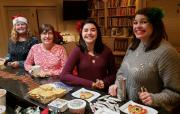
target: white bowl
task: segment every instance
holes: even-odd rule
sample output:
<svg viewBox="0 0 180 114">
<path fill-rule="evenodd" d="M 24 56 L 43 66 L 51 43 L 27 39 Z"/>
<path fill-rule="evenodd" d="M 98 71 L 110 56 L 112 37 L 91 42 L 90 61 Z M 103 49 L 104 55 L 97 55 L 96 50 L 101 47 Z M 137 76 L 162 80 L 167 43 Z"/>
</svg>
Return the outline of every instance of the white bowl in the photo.
<svg viewBox="0 0 180 114">
<path fill-rule="evenodd" d="M 80 99 L 74 99 L 70 101 L 68 101 L 68 107 L 71 114 L 84 114 L 86 105 L 86 102 L 84 100 Z"/>
</svg>

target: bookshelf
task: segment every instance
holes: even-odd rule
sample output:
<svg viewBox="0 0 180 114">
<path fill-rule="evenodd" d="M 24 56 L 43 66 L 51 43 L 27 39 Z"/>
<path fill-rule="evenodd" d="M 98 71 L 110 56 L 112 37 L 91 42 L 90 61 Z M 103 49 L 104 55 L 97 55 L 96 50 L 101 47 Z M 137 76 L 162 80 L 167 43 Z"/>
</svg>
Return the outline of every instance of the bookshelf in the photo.
<svg viewBox="0 0 180 114">
<path fill-rule="evenodd" d="M 95 20 L 97 22 L 101 29 L 102 34 L 108 36 L 116 35 L 118 36 L 123 34 L 113 34 L 114 30 L 120 31 L 124 31 L 124 34 L 122 35 L 129 36 L 131 35 L 132 21 L 135 13 L 136 7 L 136 0 L 89 0 L 88 10 L 89 12 L 88 17 Z"/>
<path fill-rule="evenodd" d="M 104 42 L 107 38 L 109 38 L 114 41 L 113 42 L 114 45 L 112 49 L 113 53 L 115 57 L 115 61 L 117 66 L 120 66 L 122 60 L 124 56 L 130 42 L 132 35 L 132 24 L 136 9 L 138 8 L 138 6 L 137 2 L 139 2 L 139 0 L 89 0 L 89 18 L 93 19 L 97 22 L 100 27 L 102 35 L 105 37 L 103 37 Z"/>
<path fill-rule="evenodd" d="M 135 12 L 136 7 L 135 2 L 137 0 L 108 0 L 107 3 L 108 14 L 107 15 L 107 35 L 115 35 L 113 34 L 112 34 L 114 29 L 117 29 L 117 31 L 122 31 L 122 33 L 121 34 L 117 34 L 117 36 L 121 35 L 122 37 L 122 35 L 129 36 L 133 33 L 131 33 L 132 29 L 131 31 L 132 26 L 132 22 Z"/>
<path fill-rule="evenodd" d="M 105 2 L 102 0 L 89 0 L 88 3 L 89 1 L 88 6 L 88 13 L 89 11 L 88 17 L 91 19 L 95 20 L 98 24 L 101 30 L 103 36 L 104 34 L 105 36 L 105 25 L 106 27 L 105 21 L 105 17 L 106 19 L 105 14 Z"/>
</svg>

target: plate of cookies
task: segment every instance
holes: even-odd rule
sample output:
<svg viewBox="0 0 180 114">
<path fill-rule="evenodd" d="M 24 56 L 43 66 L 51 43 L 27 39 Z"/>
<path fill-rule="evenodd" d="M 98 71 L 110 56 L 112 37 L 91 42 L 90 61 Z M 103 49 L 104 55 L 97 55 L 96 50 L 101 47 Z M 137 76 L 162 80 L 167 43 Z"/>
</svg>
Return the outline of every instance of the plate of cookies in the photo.
<svg viewBox="0 0 180 114">
<path fill-rule="evenodd" d="M 77 98 L 83 99 L 88 101 L 89 102 L 90 102 L 100 96 L 100 93 L 93 91 L 83 88 L 80 89 L 71 94 L 73 96 Z"/>
</svg>

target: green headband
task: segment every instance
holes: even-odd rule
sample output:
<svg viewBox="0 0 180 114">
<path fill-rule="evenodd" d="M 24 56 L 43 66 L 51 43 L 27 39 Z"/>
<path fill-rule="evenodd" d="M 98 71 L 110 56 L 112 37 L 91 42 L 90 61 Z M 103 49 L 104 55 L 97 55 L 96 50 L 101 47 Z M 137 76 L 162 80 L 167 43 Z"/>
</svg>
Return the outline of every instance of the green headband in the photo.
<svg viewBox="0 0 180 114">
<path fill-rule="evenodd" d="M 161 20 L 164 16 L 164 15 L 163 11 L 159 8 L 152 8 L 149 10 L 148 17 L 150 21 Z"/>
</svg>

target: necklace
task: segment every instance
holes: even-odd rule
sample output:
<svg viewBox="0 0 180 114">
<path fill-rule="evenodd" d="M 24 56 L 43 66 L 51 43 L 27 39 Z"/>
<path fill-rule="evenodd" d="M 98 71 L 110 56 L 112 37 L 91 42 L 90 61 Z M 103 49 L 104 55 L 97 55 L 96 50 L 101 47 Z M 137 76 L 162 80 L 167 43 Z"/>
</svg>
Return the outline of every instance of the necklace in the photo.
<svg viewBox="0 0 180 114">
<path fill-rule="evenodd" d="M 90 57 L 91 62 L 94 64 L 96 63 L 96 55 L 93 54 L 95 53 L 89 52 L 88 53 Z"/>
<path fill-rule="evenodd" d="M 89 55 L 90 62 L 91 61 L 94 65 L 96 62 L 96 60 L 97 56 L 93 55 L 95 56 Z"/>
<path fill-rule="evenodd" d="M 97 61 L 94 59 L 92 59 L 92 63 L 95 63 Z"/>
<path fill-rule="evenodd" d="M 96 56 L 91 56 L 90 54 L 90 60 L 94 65 L 96 62 Z"/>
</svg>

